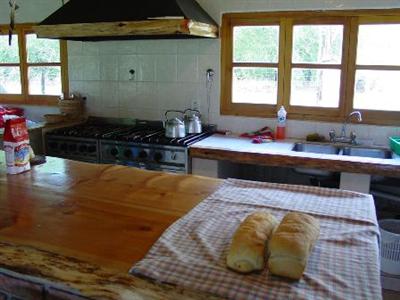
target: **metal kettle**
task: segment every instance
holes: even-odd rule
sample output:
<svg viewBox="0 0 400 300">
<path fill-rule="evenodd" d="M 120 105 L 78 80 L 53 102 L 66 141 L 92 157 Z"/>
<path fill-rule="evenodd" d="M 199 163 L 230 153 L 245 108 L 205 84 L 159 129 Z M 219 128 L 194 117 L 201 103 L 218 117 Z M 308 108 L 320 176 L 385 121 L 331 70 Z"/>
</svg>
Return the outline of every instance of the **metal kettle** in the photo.
<svg viewBox="0 0 400 300">
<path fill-rule="evenodd" d="M 170 119 L 168 119 L 168 113 L 173 112 L 179 113 L 183 115 L 185 113 L 184 112 L 177 110 L 167 110 L 165 113 L 165 119 L 166 117 L 165 126 L 165 136 L 168 138 L 182 138 L 186 136 L 185 130 L 185 126 L 183 121 L 177 117 Z"/>
<path fill-rule="evenodd" d="M 201 115 L 199 111 L 194 109 L 187 109 L 183 112 L 184 116 L 184 121 L 186 134 L 197 134 L 202 132 L 202 130 Z M 193 112 L 189 114 L 186 113 L 189 112 Z"/>
</svg>

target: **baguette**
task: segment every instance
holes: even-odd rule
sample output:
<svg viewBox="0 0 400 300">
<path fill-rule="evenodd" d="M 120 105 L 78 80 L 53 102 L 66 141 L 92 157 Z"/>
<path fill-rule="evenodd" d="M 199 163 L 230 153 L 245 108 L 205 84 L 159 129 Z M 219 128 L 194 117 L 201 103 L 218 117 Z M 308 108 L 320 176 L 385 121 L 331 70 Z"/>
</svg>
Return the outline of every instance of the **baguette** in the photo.
<svg viewBox="0 0 400 300">
<path fill-rule="evenodd" d="M 247 273 L 255 271 L 259 271 L 263 269 L 265 265 L 265 261 L 267 245 L 268 240 L 278 223 L 274 216 L 266 212 L 256 212 L 246 217 L 234 234 L 227 257 L 227 266 L 231 269 L 241 273 Z"/>
<path fill-rule="evenodd" d="M 319 235 L 319 223 L 316 219 L 309 215 L 301 213 L 297 213 L 291 212 L 286 215 L 281 222 L 272 236 L 269 244 L 270 250 L 270 257 L 268 263 L 269 271 L 273 274 L 286 277 L 293 279 L 300 279 L 305 269 L 309 256 L 316 241 Z"/>
</svg>

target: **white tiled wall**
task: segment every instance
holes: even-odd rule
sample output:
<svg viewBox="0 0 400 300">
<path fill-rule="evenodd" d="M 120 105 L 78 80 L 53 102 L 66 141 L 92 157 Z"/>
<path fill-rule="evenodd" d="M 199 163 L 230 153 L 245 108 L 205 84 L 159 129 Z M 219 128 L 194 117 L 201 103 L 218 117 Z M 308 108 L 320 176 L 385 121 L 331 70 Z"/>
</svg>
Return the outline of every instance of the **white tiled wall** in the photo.
<svg viewBox="0 0 400 300">
<path fill-rule="evenodd" d="M 117 117 L 132 117 L 146 119 L 161 119 L 166 109 L 184 109 L 192 106 L 195 101 L 202 111 L 206 110 L 205 74 L 208 68 L 219 70 L 219 40 L 195 40 L 131 41 L 115 41 L 84 43 L 80 42 L 68 42 L 69 60 L 70 88 L 71 92 L 79 92 L 87 97 L 87 108 L 90 115 Z M 219 110 L 219 105 L 215 105 L 218 96 L 217 87 L 218 76 L 216 76 L 213 92 L 213 113 L 217 114 Z M 135 75 L 131 75 L 129 70 L 135 70 Z"/>
<path fill-rule="evenodd" d="M 211 122 L 218 124 L 219 128 L 238 132 L 254 130 L 266 125 L 274 127 L 274 120 L 270 119 L 223 116 L 219 115 L 220 71 L 220 40 L 199 40 L 190 40 L 112 41 L 94 43 L 68 42 L 69 60 L 69 72 L 71 91 L 82 92 L 87 98 L 87 107 L 90 114 L 111 117 L 132 117 L 146 119 L 161 119 L 166 109 L 183 109 L 191 106 L 194 101 L 198 103 L 203 114 L 207 111 L 206 106 L 206 69 L 211 68 L 217 72 L 211 94 Z M 383 8 L 400 8 L 400 0 L 322 0 L 197 0 L 218 23 L 223 12 L 246 11 L 260 11 L 326 9 Z M 17 22 L 38 22 L 61 4 L 52 0 L 39 0 L 35 1 L 19 0 L 20 8 L 17 17 Z M 291 137 L 304 137 L 307 133 L 316 132 L 327 135 L 328 131 L 332 129 L 340 130 L 340 124 L 335 124 L 289 120 L 287 134 Z M 355 130 L 360 138 L 373 139 L 375 143 L 386 144 L 387 136 L 400 134 L 400 128 L 379 126 L 351 125 L 348 130 Z M 5 1 L 0 3 L 0 23 L 8 23 L 8 8 Z M 28 113 L 38 119 L 42 111 L 49 112 L 54 108 L 26 107 Z M 131 78 L 129 70 L 135 70 L 135 77 Z"/>
</svg>

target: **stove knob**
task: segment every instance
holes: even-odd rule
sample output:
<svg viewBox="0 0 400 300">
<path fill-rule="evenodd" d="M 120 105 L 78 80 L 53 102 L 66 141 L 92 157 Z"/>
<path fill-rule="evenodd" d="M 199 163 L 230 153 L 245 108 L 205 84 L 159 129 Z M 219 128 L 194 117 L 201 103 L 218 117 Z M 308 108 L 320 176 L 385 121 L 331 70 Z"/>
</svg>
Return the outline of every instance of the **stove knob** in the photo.
<svg viewBox="0 0 400 300">
<path fill-rule="evenodd" d="M 67 150 L 68 147 L 66 143 L 62 143 L 60 146 L 60 149 L 64 151 Z"/>
<path fill-rule="evenodd" d="M 147 158 L 147 152 L 144 150 L 143 150 L 139 152 L 138 156 L 140 159 L 144 159 Z"/>
<path fill-rule="evenodd" d="M 177 156 L 178 155 L 174 152 L 172 152 L 171 155 L 171 160 L 176 160 Z"/>
<path fill-rule="evenodd" d="M 77 145 L 75 144 L 70 144 L 68 147 L 69 151 L 75 152 L 77 149 Z"/>
<path fill-rule="evenodd" d="M 128 149 L 124 151 L 124 156 L 127 158 L 131 158 L 132 156 L 132 151 L 129 149 Z"/>
<path fill-rule="evenodd" d="M 155 152 L 154 156 L 154 160 L 157 162 L 161 161 L 163 157 L 162 153 L 160 152 Z"/>
<path fill-rule="evenodd" d="M 85 145 L 80 145 L 79 148 L 79 152 L 86 152 L 87 150 L 87 146 Z"/>
<path fill-rule="evenodd" d="M 113 156 L 117 156 L 118 154 L 118 149 L 117 148 L 113 148 L 110 150 L 110 154 Z"/>
<path fill-rule="evenodd" d="M 92 146 L 94 145 L 88 147 L 88 152 L 92 153 L 96 152 L 96 146 Z"/>
</svg>

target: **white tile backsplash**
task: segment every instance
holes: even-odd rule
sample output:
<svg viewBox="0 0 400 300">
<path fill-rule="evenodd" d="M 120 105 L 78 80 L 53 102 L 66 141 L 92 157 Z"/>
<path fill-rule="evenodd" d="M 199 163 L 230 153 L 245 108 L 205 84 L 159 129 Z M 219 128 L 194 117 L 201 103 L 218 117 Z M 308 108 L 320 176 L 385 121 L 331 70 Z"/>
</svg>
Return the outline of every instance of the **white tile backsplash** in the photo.
<svg viewBox="0 0 400 300">
<path fill-rule="evenodd" d="M 136 101 L 137 83 L 133 81 L 120 81 L 119 84 L 119 102 L 120 108 L 133 109 L 137 108 L 136 107 Z"/>
<path fill-rule="evenodd" d="M 177 80 L 177 68 L 178 70 L 177 61 L 177 55 L 157 55 L 155 56 L 156 66 L 156 81 L 159 82 L 176 82 Z"/>
<path fill-rule="evenodd" d="M 135 42 L 137 46 L 137 53 L 140 54 L 177 54 L 177 41 L 175 40 L 162 40 L 162 43 L 160 43 L 160 40 L 139 40 Z"/>
<path fill-rule="evenodd" d="M 131 80 L 136 81 L 137 75 L 138 64 L 138 60 L 137 55 L 122 55 L 118 57 L 118 77 L 119 81 L 129 81 Z M 129 72 L 133 69 L 134 73 L 133 75 Z"/>
<path fill-rule="evenodd" d="M 137 93 L 135 99 L 135 104 L 137 108 L 149 109 L 153 109 L 158 110 L 159 106 L 157 94 L 157 84 L 153 82 L 138 82 L 137 85 Z"/>
<path fill-rule="evenodd" d="M 105 82 L 102 82 L 101 86 L 101 90 L 99 103 L 102 107 L 107 108 L 119 108 L 119 83 L 115 81 L 109 81 Z"/>
<path fill-rule="evenodd" d="M 118 56 L 110 55 L 102 55 L 99 57 L 100 63 L 100 79 L 103 81 L 116 81 L 118 80 L 119 68 Z"/>
<path fill-rule="evenodd" d="M 137 72 L 137 80 L 140 81 L 144 81 L 155 82 L 156 67 L 156 63 L 154 57 L 155 56 L 147 55 L 138 55 L 137 58 L 138 67 Z"/>
<path fill-rule="evenodd" d="M 82 55 L 94 56 L 99 54 L 99 48 L 100 44 L 96 42 L 84 42 L 82 46 Z"/>
<path fill-rule="evenodd" d="M 82 72 L 82 80 L 88 81 L 95 80 L 100 80 L 100 61 L 98 56 L 88 56 L 83 59 Z"/>
<path fill-rule="evenodd" d="M 68 43 L 68 54 L 69 56 L 82 55 L 83 43 L 78 41 L 71 41 L 69 42 Z"/>
<path fill-rule="evenodd" d="M 177 81 L 180 82 L 197 82 L 199 73 L 198 66 L 198 56 L 196 55 L 189 55 L 183 54 L 185 55 L 180 55 L 178 56 L 177 67 Z"/>
<path fill-rule="evenodd" d="M 189 40 L 181 40 L 177 41 L 177 53 L 180 54 L 193 54 L 197 55 L 199 52 L 199 41 L 195 39 L 194 40 L 187 41 Z"/>
</svg>

